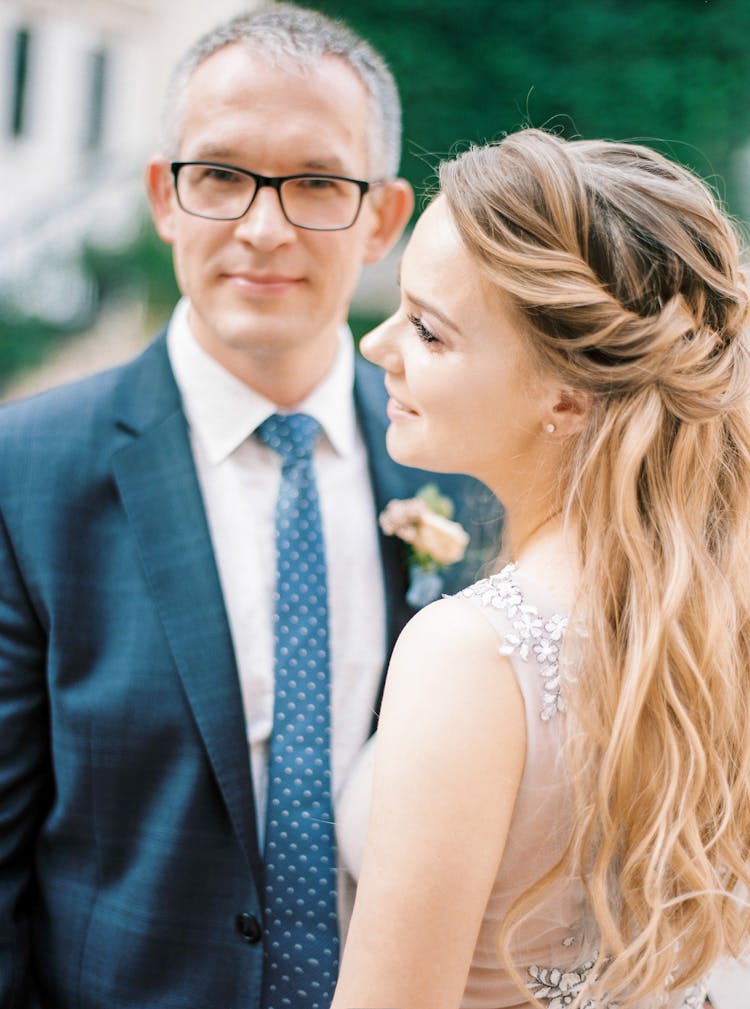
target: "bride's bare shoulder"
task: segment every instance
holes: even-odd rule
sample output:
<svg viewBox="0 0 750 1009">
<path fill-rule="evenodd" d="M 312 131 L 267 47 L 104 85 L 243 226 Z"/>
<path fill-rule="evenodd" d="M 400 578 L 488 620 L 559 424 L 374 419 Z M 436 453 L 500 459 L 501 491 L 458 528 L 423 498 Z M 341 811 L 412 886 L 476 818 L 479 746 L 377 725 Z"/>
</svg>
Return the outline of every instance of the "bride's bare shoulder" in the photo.
<svg viewBox="0 0 750 1009">
<path fill-rule="evenodd" d="M 476 608 L 460 593 L 457 595 L 444 597 L 426 606 L 417 613 L 405 627 L 399 639 L 399 644 L 414 644 L 434 650 L 446 648 L 451 651 L 468 647 L 482 647 L 493 644 L 494 638 L 491 629 Z"/>
<path fill-rule="evenodd" d="M 420 610 L 402 631 L 393 653 L 388 679 L 416 683 L 422 691 L 426 686 L 451 693 L 457 689 L 464 690 L 472 684 L 478 688 L 513 676 L 507 659 L 500 654 L 497 633 L 481 612 L 465 598 L 459 595 L 440 599 Z"/>
</svg>

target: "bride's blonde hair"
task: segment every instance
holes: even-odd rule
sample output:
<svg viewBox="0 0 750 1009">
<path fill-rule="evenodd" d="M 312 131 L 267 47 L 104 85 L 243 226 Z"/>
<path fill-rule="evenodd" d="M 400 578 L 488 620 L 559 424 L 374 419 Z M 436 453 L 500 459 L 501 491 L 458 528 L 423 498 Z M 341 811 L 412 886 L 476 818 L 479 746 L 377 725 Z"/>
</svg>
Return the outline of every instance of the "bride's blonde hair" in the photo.
<svg viewBox="0 0 750 1009">
<path fill-rule="evenodd" d="M 741 950 L 748 936 L 748 907 L 730 894 L 738 882 L 747 885 L 750 848 L 750 361 L 747 329 L 748 299 L 735 233 L 707 186 L 686 170 L 641 145 L 565 140 L 530 128 L 441 165 L 440 186 L 465 244 L 487 276 L 520 307 L 538 364 L 592 399 L 590 422 L 571 447 L 564 478 L 565 505 L 579 523 L 584 593 L 575 610 L 585 629 L 578 683 L 568 684 L 577 824 L 564 861 L 516 905 L 501 931 L 501 951 L 507 958 L 514 929 L 550 879 L 572 869 L 583 875 L 602 937 L 599 961 L 576 1005 L 593 996 L 626 1007 L 640 997 L 686 986 L 701 978 L 720 955 Z"/>
</svg>

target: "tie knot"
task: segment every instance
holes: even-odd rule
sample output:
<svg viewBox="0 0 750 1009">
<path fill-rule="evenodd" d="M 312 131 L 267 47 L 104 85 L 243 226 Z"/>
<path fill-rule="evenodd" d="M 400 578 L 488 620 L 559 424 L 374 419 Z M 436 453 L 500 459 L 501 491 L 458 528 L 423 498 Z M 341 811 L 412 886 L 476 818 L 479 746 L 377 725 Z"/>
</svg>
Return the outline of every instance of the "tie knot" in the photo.
<svg viewBox="0 0 750 1009">
<path fill-rule="evenodd" d="M 281 456 L 284 463 L 298 459 L 310 459 L 320 428 L 319 422 L 311 416 L 303 413 L 294 414 L 274 414 L 267 418 L 255 431 L 257 437 Z"/>
</svg>

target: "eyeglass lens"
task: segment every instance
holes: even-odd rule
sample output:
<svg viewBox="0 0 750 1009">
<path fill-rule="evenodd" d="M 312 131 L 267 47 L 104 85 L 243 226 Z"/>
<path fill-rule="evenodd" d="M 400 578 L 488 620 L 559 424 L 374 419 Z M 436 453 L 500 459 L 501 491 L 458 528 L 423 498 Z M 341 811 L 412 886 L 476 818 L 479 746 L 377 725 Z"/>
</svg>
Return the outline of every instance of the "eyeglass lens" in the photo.
<svg viewBox="0 0 750 1009">
<path fill-rule="evenodd" d="M 344 228 L 350 226 L 356 218 L 362 198 L 361 189 L 355 182 L 315 176 L 287 179 L 279 186 L 279 195 L 284 213 L 290 222 L 301 227 L 324 229 Z M 247 210 L 256 192 L 256 180 L 231 169 L 212 166 L 187 164 L 181 168 L 178 177 L 178 196 L 183 209 L 190 213 L 215 219 L 227 220 L 241 218 Z"/>
</svg>

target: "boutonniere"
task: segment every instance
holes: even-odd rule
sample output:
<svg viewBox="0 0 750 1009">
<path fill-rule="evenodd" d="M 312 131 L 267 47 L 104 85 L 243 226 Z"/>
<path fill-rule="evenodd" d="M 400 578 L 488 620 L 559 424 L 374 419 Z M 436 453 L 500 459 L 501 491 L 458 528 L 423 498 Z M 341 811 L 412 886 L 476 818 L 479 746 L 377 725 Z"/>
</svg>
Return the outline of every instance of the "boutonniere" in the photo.
<svg viewBox="0 0 750 1009">
<path fill-rule="evenodd" d="M 380 514 L 379 523 L 385 535 L 395 535 L 408 544 L 410 579 L 406 599 L 413 608 L 420 608 L 441 596 L 443 584 L 442 572 L 445 567 L 459 561 L 464 557 L 470 536 L 460 524 L 452 520 L 454 509 L 452 501 L 441 493 L 435 484 L 428 484 L 419 490 L 413 499 L 393 499 Z"/>
</svg>

